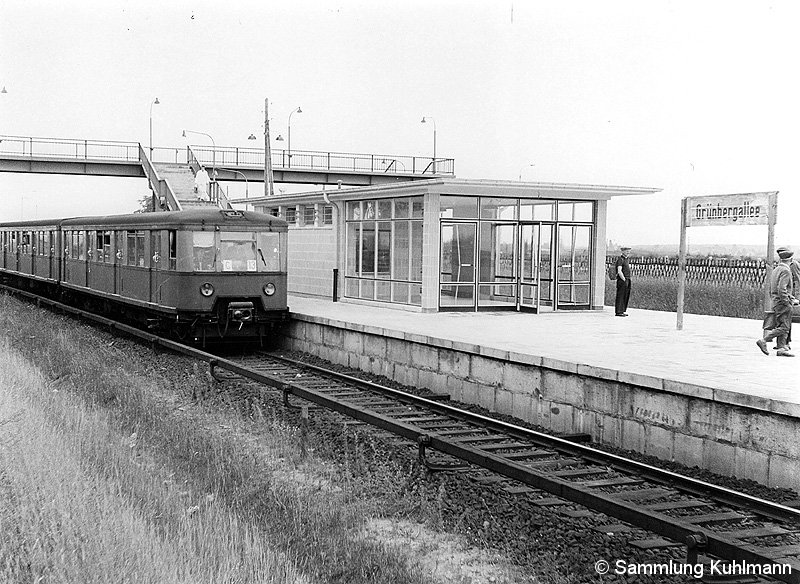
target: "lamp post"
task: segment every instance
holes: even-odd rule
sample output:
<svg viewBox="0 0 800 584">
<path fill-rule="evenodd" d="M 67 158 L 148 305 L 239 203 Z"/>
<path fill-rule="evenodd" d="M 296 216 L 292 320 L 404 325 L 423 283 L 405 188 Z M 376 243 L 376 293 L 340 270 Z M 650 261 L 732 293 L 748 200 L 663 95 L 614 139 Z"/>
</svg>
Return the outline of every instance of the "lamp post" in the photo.
<svg viewBox="0 0 800 584">
<path fill-rule="evenodd" d="M 289 164 L 291 167 L 291 156 L 292 158 L 291 149 L 291 118 L 294 113 L 303 113 L 300 106 L 299 106 L 289 114 L 288 121 L 288 126 L 287 145 Z"/>
<path fill-rule="evenodd" d="M 219 170 L 231 172 L 236 173 L 236 174 L 241 176 L 244 180 L 246 185 L 246 193 L 245 198 L 249 198 L 249 183 L 247 178 L 245 174 L 237 170 L 228 168 L 220 168 Z"/>
<path fill-rule="evenodd" d="M 202 132 L 195 131 L 189 130 L 183 130 L 182 136 L 185 138 L 187 133 L 194 134 L 202 135 L 207 137 L 211 140 L 212 144 L 212 176 L 216 175 L 215 174 L 215 160 L 216 146 L 213 137 L 209 134 Z"/>
<path fill-rule="evenodd" d="M 154 101 L 150 105 L 149 127 L 150 133 L 149 149 L 151 158 L 152 158 L 153 148 L 153 118 L 152 113 L 153 109 L 153 105 L 157 105 L 160 104 L 159 99 L 156 97 Z"/>
<path fill-rule="evenodd" d="M 522 174 L 524 169 L 528 167 L 533 167 L 536 165 L 533 163 L 529 163 L 521 168 L 519 172 L 519 174 L 518 181 L 521 182 L 522 178 Z"/>
<path fill-rule="evenodd" d="M 421 123 L 426 123 L 429 119 L 433 124 L 434 129 L 433 132 L 433 151 L 432 170 L 435 175 L 436 171 L 436 124 L 435 119 L 429 116 L 423 116 Z"/>
</svg>

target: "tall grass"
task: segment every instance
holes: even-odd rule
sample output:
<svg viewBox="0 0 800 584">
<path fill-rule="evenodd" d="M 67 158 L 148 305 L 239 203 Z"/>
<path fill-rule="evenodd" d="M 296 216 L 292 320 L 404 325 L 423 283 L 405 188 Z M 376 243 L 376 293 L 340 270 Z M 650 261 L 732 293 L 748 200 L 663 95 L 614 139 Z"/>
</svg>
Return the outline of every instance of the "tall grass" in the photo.
<svg viewBox="0 0 800 584">
<path fill-rule="evenodd" d="M 764 304 L 763 288 L 759 286 L 724 286 L 699 282 L 687 282 L 684 297 L 684 311 L 688 313 L 741 318 L 762 319 L 764 314 Z M 673 279 L 648 277 L 633 277 L 629 306 L 633 308 L 673 312 L 677 310 L 678 282 Z M 615 303 L 616 283 L 607 279 L 605 290 L 605 304 L 612 307 Z"/>
<path fill-rule="evenodd" d="M 2 340 L 0 344 L 0 387 L 0 528 L 0 582 L 103 583 L 110 581 L 144 583 L 203 582 L 301 582 L 289 557 L 268 548 L 254 523 L 243 522 L 224 505 L 177 483 L 163 463 L 139 453 L 135 438 L 119 434 L 106 412 L 88 408 L 80 399 L 53 386 Z"/>
<path fill-rule="evenodd" d="M 126 353 L 111 345 L 97 347 L 102 336 L 69 322 L 60 327 L 53 316 L 45 316 L 0 294 L 0 326 L 15 348 L 2 347 L 3 386 L 16 387 L 13 394 L 4 389 L 6 418 L 21 395 L 27 395 L 22 430 L 3 439 L 22 446 L 6 453 L 15 474 L 2 480 L 9 498 L 24 502 L 13 515 L 4 514 L 0 529 L 7 554 L 0 563 L 10 580 L 28 570 L 60 582 L 124 581 L 133 582 L 360 582 L 413 583 L 425 581 L 417 564 L 381 543 L 362 537 L 363 524 L 377 503 L 362 504 L 349 490 L 326 487 L 325 481 L 303 477 L 296 431 L 266 414 L 253 422 L 226 413 L 224 403 L 215 403 L 216 412 L 196 407 L 187 399 L 204 383 L 207 394 L 215 392 L 205 374 L 197 372 L 177 375 L 126 359 Z M 27 367 L 22 380 L 11 372 L 27 360 L 36 361 L 40 374 Z M 43 541 L 42 547 L 29 548 L 18 542 L 21 533 L 24 542 Z M 29 449 L 41 453 L 41 459 L 26 459 Z M 156 361 L 167 369 L 176 357 Z M 87 566 L 91 576 L 72 577 Z M 22 436 L 35 436 L 36 443 L 24 443 Z M 41 425 L 35 433 L 29 427 L 39 418 Z M 266 425 L 271 433 L 254 431 Z M 66 574 L 60 581 L 53 574 Z"/>
</svg>

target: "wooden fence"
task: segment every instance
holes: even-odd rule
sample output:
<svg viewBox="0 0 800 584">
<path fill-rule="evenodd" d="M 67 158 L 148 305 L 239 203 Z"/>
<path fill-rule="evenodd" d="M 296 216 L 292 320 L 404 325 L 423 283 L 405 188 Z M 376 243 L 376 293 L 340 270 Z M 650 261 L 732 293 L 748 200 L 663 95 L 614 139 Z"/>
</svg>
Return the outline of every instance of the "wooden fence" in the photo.
<svg viewBox="0 0 800 584">
<path fill-rule="evenodd" d="M 760 260 L 698 258 L 687 258 L 686 269 L 687 282 L 699 282 L 719 285 L 749 287 L 760 287 L 764 285 L 766 270 L 766 261 Z M 628 257 L 633 278 L 651 278 L 678 279 L 678 257 Z M 618 256 L 607 256 L 606 261 L 607 267 L 614 264 Z"/>
</svg>

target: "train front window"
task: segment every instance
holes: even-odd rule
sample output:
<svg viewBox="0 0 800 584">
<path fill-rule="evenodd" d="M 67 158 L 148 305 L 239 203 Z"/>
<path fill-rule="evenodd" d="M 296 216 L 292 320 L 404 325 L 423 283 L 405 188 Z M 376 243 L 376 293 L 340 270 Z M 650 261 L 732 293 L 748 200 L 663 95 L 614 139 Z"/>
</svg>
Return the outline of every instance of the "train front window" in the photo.
<svg viewBox="0 0 800 584">
<path fill-rule="evenodd" d="M 282 271 L 284 257 L 280 250 L 285 249 L 285 244 L 286 233 L 262 232 L 258 234 L 258 246 L 257 250 L 258 256 L 258 271 L 277 272 Z"/>
<path fill-rule="evenodd" d="M 217 256 L 213 232 L 193 232 L 193 263 L 195 271 L 216 271 L 216 264 Z"/>
<path fill-rule="evenodd" d="M 220 259 L 222 267 L 222 271 L 257 271 L 258 262 L 259 258 L 256 243 L 255 233 L 251 232 L 221 232 L 220 237 Z"/>
</svg>

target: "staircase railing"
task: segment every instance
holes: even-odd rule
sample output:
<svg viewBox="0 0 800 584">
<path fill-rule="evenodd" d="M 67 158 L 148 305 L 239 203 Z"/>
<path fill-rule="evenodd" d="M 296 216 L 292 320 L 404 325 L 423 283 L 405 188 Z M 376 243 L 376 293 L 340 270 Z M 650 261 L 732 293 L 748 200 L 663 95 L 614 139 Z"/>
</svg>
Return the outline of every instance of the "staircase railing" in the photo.
<svg viewBox="0 0 800 584">
<path fill-rule="evenodd" d="M 151 188 L 158 198 L 159 208 L 153 210 L 181 210 L 181 206 L 174 192 L 167 181 L 160 178 L 156 169 L 150 160 L 144 148 L 139 143 L 139 159 L 145 174 L 147 177 Z"/>
</svg>

